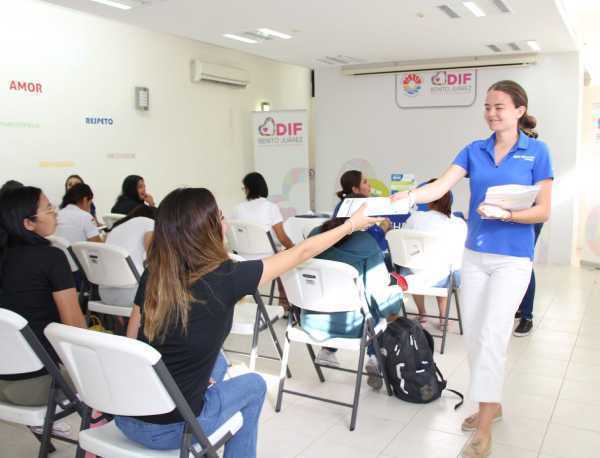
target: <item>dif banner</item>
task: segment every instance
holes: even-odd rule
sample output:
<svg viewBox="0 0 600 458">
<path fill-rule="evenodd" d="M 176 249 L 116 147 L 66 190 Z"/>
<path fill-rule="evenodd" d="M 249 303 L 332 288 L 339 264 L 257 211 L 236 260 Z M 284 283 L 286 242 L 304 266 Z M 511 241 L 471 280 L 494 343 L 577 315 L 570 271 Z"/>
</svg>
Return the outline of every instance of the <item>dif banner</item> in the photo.
<svg viewBox="0 0 600 458">
<path fill-rule="evenodd" d="M 451 70 L 417 71 L 400 73 L 396 75 L 396 104 L 402 109 L 413 108 L 458 107 L 467 107 L 474 104 L 477 94 L 477 69 L 457 69 Z"/>
<path fill-rule="evenodd" d="M 310 209 L 308 137 L 308 116 L 306 110 L 280 110 L 282 111 L 252 112 L 252 123 L 255 170 L 264 176 L 269 188 L 269 200 L 278 204 L 285 218 L 298 214 L 304 213 Z"/>
</svg>

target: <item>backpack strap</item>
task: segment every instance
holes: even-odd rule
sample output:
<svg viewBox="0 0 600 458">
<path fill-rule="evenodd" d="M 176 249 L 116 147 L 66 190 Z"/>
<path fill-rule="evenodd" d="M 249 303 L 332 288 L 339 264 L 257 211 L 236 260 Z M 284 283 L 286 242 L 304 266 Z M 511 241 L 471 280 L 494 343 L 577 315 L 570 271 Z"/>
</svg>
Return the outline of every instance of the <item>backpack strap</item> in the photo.
<svg viewBox="0 0 600 458">
<path fill-rule="evenodd" d="M 464 395 L 458 391 L 451 389 L 447 388 L 447 382 L 444 377 L 437 365 L 437 364 L 434 363 L 436 371 L 437 374 L 440 380 L 439 381 L 442 387 L 442 390 L 447 389 L 447 391 L 451 392 L 458 396 L 461 400 L 454 406 L 454 410 L 456 410 L 461 407 L 464 403 Z"/>
</svg>

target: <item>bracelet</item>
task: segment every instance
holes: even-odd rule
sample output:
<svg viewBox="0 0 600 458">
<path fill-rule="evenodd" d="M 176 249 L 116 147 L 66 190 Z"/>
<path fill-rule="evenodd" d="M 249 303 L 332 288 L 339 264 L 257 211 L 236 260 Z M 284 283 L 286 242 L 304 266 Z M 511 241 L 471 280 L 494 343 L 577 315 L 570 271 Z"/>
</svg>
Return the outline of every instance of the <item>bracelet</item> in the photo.
<svg viewBox="0 0 600 458">
<path fill-rule="evenodd" d="M 350 235 L 354 232 L 355 228 L 353 223 L 351 219 L 352 218 L 348 218 L 347 222 L 351 223 L 350 224 L 350 231 L 349 235 Z"/>
<path fill-rule="evenodd" d="M 510 213 L 509 214 L 508 218 L 504 218 L 503 221 L 506 222 L 511 222 L 513 217 L 513 215 L 512 210 L 506 210 Z"/>
<path fill-rule="evenodd" d="M 415 205 L 415 200 L 411 190 L 408 191 L 409 209 L 414 207 Z"/>
</svg>

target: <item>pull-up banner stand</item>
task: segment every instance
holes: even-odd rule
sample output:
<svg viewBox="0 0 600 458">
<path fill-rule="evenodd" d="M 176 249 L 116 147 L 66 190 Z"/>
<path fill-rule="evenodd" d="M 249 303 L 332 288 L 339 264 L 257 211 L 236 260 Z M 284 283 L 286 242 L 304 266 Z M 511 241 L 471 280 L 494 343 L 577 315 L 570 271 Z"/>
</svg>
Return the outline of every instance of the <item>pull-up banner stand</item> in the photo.
<svg viewBox="0 0 600 458">
<path fill-rule="evenodd" d="M 278 204 L 285 218 L 307 212 L 310 208 L 309 181 L 308 128 L 308 118 L 306 110 L 281 110 L 283 111 L 252 112 L 252 121 L 255 170 L 263 175 L 269 187 L 269 200 Z"/>
</svg>

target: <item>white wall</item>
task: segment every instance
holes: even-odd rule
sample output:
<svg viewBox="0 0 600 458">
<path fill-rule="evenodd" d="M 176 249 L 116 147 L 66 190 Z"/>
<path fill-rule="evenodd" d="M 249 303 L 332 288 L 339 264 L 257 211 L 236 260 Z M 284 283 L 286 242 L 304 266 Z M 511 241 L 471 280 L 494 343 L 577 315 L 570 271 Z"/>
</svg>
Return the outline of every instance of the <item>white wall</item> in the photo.
<svg viewBox="0 0 600 458">
<path fill-rule="evenodd" d="M 308 109 L 310 105 L 310 75 L 307 69 L 106 20 L 38 1 L 19 0 L 3 3 L 0 7 L 0 41 L 2 49 L 0 71 L 0 182 L 13 179 L 41 186 L 55 202 L 61 197 L 64 180 L 70 173 L 78 173 L 93 187 L 100 214 L 109 211 L 120 189 L 122 178 L 133 173 L 145 176 L 149 192 L 158 200 L 179 184 L 209 187 L 225 210 L 241 199 L 241 177 L 253 168 L 250 112 L 258 108 L 261 101 L 269 101 L 273 109 Z M 193 58 L 243 68 L 249 72 L 251 84 L 243 89 L 208 83 L 195 84 L 190 82 L 189 62 Z M 150 112 L 139 112 L 134 107 L 134 86 L 147 86 L 150 90 Z M 43 88 L 42 95 L 9 90 L 10 80 L 40 82 Z M 115 123 L 108 127 L 85 125 L 84 118 L 89 116 L 110 117 Z M 109 159 L 112 154 L 135 154 L 135 159 Z M 16 123 L 35 124 L 37 128 L 15 127 Z"/>
<path fill-rule="evenodd" d="M 331 208 L 335 200 L 334 192 L 338 187 L 338 176 L 349 168 L 364 168 L 370 176 L 389 184 L 391 172 L 415 173 L 419 182 L 438 175 L 446 169 L 461 148 L 474 139 L 487 137 L 489 133 L 482 117 L 485 91 L 493 82 L 503 79 L 513 79 L 521 83 L 528 92 L 530 103 L 529 112 L 538 118 L 540 136 L 550 147 L 556 175 L 553 204 L 553 218 L 544 228 L 538 247 L 537 261 L 566 264 L 572 262 L 576 239 L 576 203 L 575 180 L 576 159 L 579 142 L 579 124 L 581 104 L 582 75 L 578 53 L 542 55 L 538 64 L 526 67 L 478 70 L 478 98 L 472 107 L 400 110 L 394 102 L 394 75 L 344 76 L 336 69 L 319 69 L 316 73 L 316 97 L 315 112 L 317 209 Z M 468 182 L 464 180 L 455 189 L 455 209 L 468 211 Z"/>
</svg>

